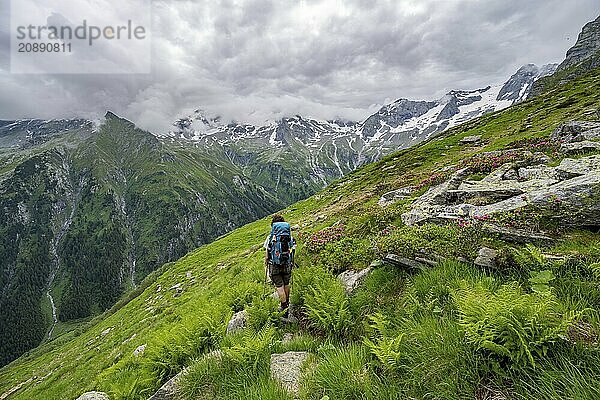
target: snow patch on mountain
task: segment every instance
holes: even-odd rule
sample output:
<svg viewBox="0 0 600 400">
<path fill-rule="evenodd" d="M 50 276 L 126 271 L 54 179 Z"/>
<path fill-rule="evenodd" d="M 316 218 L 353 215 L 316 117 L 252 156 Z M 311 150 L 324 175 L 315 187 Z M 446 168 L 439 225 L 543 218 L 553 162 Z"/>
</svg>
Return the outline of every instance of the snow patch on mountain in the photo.
<svg viewBox="0 0 600 400">
<path fill-rule="evenodd" d="M 164 136 L 173 140 L 191 141 L 206 147 L 214 145 L 260 148 L 265 151 L 281 149 L 295 149 L 300 153 L 308 151 L 312 164 L 321 163 L 339 171 L 340 175 L 349 172 L 348 168 L 354 168 L 364 163 L 371 162 L 391 152 L 414 145 L 436 134 L 488 113 L 501 110 L 526 99 L 533 84 L 537 79 L 553 73 L 557 67 L 556 63 L 539 67 L 532 64 L 523 66 L 504 83 L 474 90 L 452 90 L 436 101 L 417 101 L 401 98 L 382 107 L 362 122 L 332 120 L 326 121 L 298 116 L 285 118 L 263 126 L 235 123 L 223 124 L 218 117 L 208 118 L 199 109 L 191 116 L 178 120 L 174 125 L 174 129 Z"/>
</svg>

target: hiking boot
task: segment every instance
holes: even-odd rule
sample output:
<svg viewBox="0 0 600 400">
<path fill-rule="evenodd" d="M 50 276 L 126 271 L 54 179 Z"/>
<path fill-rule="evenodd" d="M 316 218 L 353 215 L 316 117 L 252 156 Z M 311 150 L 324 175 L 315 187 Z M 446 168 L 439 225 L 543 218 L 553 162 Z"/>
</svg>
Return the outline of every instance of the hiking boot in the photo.
<svg viewBox="0 0 600 400">
<path fill-rule="evenodd" d="M 288 318 L 289 312 L 289 302 L 283 302 L 285 303 L 280 303 L 279 310 L 280 312 L 284 311 L 283 318 Z"/>
</svg>

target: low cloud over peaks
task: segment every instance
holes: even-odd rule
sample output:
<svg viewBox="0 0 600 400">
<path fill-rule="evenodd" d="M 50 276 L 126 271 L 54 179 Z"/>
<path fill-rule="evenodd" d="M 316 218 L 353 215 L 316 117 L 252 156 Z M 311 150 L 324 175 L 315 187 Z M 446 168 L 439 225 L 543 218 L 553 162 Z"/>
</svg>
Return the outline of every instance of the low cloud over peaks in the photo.
<svg viewBox="0 0 600 400">
<path fill-rule="evenodd" d="M 522 64 L 560 62 L 584 24 L 600 13 L 600 4 L 594 0 L 473 1 L 469 0 L 389 1 L 337 0 L 319 1 L 274 0 L 170 1 L 154 0 L 153 7 L 151 74 L 117 75 L 10 75 L 7 61 L 0 65 L 0 118 L 7 119 L 31 117 L 50 118 L 80 116 L 96 118 L 109 109 L 134 121 L 141 126 L 158 132 L 167 130 L 176 118 L 199 108 L 228 119 L 258 123 L 289 115 L 300 114 L 317 118 L 362 119 L 385 101 L 398 98 L 433 99 L 452 89 L 472 89 L 503 82 Z M 3 39 L 2 59 L 8 60 L 8 23 L 3 23 L 0 33 Z M 7 17 L 7 5 L 2 5 L 3 19 Z"/>
</svg>

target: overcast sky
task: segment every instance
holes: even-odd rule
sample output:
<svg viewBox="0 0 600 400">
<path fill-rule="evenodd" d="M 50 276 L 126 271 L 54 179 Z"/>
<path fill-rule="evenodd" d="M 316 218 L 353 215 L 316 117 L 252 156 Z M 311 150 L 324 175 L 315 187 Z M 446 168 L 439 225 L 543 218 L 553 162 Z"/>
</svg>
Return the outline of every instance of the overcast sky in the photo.
<svg viewBox="0 0 600 400">
<path fill-rule="evenodd" d="M 296 114 L 320 118 L 362 119 L 383 104 L 401 97 L 413 99 L 434 99 L 453 89 L 473 89 L 503 82 L 522 65 L 528 63 L 542 64 L 562 61 L 566 50 L 573 45 L 582 26 L 600 14 L 600 0 L 399 0 L 395 1 L 355 0 L 334 1 L 262 0 L 152 1 L 152 73 L 144 75 L 21 75 L 10 73 L 7 0 L 3 0 L 0 30 L 0 119 L 75 117 L 99 118 L 108 109 L 156 132 L 167 130 L 175 119 L 199 108 L 228 119 L 256 123 Z"/>
</svg>

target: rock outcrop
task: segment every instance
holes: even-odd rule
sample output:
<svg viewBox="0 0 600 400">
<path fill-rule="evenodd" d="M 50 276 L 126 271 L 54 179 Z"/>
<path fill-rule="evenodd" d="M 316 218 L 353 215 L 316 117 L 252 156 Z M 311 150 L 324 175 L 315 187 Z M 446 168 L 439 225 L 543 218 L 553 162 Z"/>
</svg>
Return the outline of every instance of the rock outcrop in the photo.
<svg viewBox="0 0 600 400">
<path fill-rule="evenodd" d="M 364 280 L 372 270 L 371 266 L 359 271 L 349 270 L 345 271 L 338 275 L 339 280 L 345 289 L 346 293 L 351 294 Z"/>
<path fill-rule="evenodd" d="M 480 181 L 469 181 L 465 179 L 470 173 L 468 168 L 459 170 L 447 181 L 430 189 L 412 203 L 412 209 L 402 215 L 403 222 L 408 225 L 473 218 L 477 219 L 484 218 L 497 213 L 517 210 L 529 206 L 542 210 L 555 210 L 559 224 L 566 226 L 600 226 L 600 155 L 593 155 L 576 159 L 566 157 L 556 168 L 534 161 L 532 166 L 518 161 L 502 165 Z M 570 145 L 587 142 L 567 142 L 577 136 L 594 137 L 600 124 L 594 123 L 572 123 L 561 126 L 553 135 L 560 137 Z M 600 149 L 600 142 L 588 142 L 596 146 Z"/>
<path fill-rule="evenodd" d="M 396 190 L 385 193 L 379 200 L 378 203 L 381 207 L 385 207 L 394 203 L 400 200 L 410 197 L 415 190 L 415 187 L 404 187 Z"/>
<path fill-rule="evenodd" d="M 534 81 L 527 97 L 534 97 L 542 93 L 548 89 L 565 84 L 583 75 L 596 68 L 600 67 L 600 16 L 584 26 L 575 44 L 567 51 L 565 60 L 561 63 L 553 74 Z"/>
<path fill-rule="evenodd" d="M 241 330 L 245 328 L 247 324 L 248 315 L 246 310 L 242 310 L 234 314 L 228 323 L 226 330 L 226 334 L 232 334 Z"/>
<path fill-rule="evenodd" d="M 595 20 L 588 23 L 583 27 L 574 46 L 573 46 L 567 51 L 565 60 L 558 66 L 558 71 L 567 69 L 597 54 L 600 50 L 600 16 L 595 19 Z"/>
<path fill-rule="evenodd" d="M 467 136 L 460 140 L 460 144 L 466 145 L 467 144 L 475 144 L 481 141 L 481 135 L 474 135 L 472 136 Z"/>
</svg>

